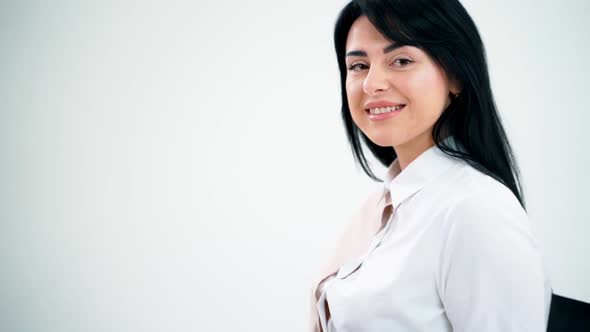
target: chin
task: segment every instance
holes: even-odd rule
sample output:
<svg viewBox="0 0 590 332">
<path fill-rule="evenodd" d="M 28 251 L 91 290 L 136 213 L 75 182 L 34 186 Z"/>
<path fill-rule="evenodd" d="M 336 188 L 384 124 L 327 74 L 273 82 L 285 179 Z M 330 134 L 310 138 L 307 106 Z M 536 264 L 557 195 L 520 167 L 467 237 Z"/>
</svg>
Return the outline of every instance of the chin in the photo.
<svg viewBox="0 0 590 332">
<path fill-rule="evenodd" d="M 369 138 L 371 142 L 381 147 L 394 147 L 401 146 L 407 143 L 412 140 L 412 136 L 407 136 L 402 133 L 398 133 L 402 135 L 396 135 L 391 133 L 391 131 L 386 132 L 374 132 L 370 135 L 364 134 Z"/>
<path fill-rule="evenodd" d="M 373 143 L 381 147 L 391 147 L 397 145 L 394 138 L 393 140 L 392 137 L 378 136 L 370 136 L 366 135 L 371 141 Z"/>
</svg>

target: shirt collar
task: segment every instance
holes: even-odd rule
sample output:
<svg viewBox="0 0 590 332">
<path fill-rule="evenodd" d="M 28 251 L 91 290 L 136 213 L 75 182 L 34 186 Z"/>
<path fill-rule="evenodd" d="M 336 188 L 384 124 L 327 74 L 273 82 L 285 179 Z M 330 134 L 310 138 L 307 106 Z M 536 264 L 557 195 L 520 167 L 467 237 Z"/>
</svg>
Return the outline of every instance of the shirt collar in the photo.
<svg viewBox="0 0 590 332">
<path fill-rule="evenodd" d="M 458 162 L 456 159 L 442 152 L 436 144 L 423 152 L 402 171 L 400 168 L 397 157 L 388 168 L 385 176 L 384 185 L 384 192 L 387 203 L 391 202 L 395 208 L 409 197 L 423 188 L 425 184 L 436 178 L 442 174 L 452 166 Z M 458 148 L 459 146 L 451 135 L 442 141 L 449 145 Z"/>
</svg>

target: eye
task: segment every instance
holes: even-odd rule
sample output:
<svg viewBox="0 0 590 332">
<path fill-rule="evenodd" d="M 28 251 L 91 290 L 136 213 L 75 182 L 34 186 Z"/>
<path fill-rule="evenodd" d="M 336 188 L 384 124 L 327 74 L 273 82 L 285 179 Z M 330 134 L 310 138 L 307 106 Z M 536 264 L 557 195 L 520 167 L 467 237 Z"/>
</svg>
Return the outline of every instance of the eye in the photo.
<svg viewBox="0 0 590 332">
<path fill-rule="evenodd" d="M 348 69 L 352 71 L 360 71 L 356 69 L 362 69 L 357 66 L 362 66 L 366 67 L 367 66 L 361 63 L 355 63 L 357 64 L 352 64 Z"/>
<path fill-rule="evenodd" d="M 399 67 L 404 67 L 414 62 L 410 59 L 406 58 L 400 58 L 395 60 L 394 60 L 393 64 Z"/>
</svg>

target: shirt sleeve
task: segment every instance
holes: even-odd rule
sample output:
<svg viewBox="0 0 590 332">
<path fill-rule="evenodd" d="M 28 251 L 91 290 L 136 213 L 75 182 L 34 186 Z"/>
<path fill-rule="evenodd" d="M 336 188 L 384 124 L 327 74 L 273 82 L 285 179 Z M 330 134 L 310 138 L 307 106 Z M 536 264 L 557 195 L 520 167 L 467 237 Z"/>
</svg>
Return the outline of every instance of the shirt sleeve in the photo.
<svg viewBox="0 0 590 332">
<path fill-rule="evenodd" d="M 530 229 L 528 217 L 513 194 L 508 189 L 495 194 L 475 194 L 462 200 L 449 210 L 444 224 L 445 240 L 442 246 L 439 275 L 439 292 L 448 318 L 455 332 L 474 331 L 500 331 L 504 332 L 519 331 L 546 331 L 544 295 L 544 272 L 542 258 Z"/>
</svg>

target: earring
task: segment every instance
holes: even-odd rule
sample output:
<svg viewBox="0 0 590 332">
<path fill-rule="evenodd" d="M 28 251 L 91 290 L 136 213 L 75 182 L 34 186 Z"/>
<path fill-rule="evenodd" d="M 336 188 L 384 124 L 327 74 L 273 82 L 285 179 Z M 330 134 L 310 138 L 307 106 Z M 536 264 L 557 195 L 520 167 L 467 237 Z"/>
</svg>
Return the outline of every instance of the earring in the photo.
<svg viewBox="0 0 590 332">
<path fill-rule="evenodd" d="M 459 97 L 461 93 L 461 90 L 459 90 L 454 96 L 455 99 Z"/>
</svg>

